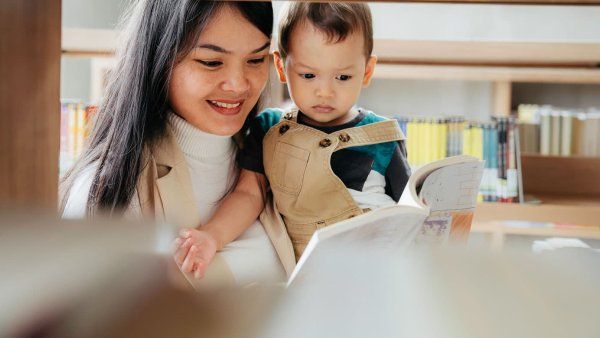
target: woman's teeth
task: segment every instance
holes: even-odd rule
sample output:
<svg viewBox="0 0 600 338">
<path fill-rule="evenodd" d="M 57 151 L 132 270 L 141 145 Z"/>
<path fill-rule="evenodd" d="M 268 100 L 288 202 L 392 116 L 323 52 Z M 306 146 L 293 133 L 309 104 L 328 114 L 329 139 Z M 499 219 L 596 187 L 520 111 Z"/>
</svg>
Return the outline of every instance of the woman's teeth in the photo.
<svg viewBox="0 0 600 338">
<path fill-rule="evenodd" d="M 226 108 L 230 109 L 238 107 L 241 104 L 239 103 L 240 102 L 231 104 L 217 101 L 211 100 L 210 101 L 211 103 L 219 107 Z"/>
</svg>

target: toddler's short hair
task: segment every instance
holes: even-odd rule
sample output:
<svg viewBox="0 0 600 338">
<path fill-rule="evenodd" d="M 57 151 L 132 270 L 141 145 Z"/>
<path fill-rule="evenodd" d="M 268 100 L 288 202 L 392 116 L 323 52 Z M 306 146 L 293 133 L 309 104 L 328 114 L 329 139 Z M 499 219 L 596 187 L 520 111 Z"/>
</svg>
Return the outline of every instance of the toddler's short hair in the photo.
<svg viewBox="0 0 600 338">
<path fill-rule="evenodd" d="M 291 2 L 286 11 L 284 12 L 279 24 L 279 39 L 278 46 L 279 52 L 284 60 L 289 51 L 289 40 L 292 33 L 296 26 L 302 23 L 309 23 L 317 29 L 325 34 L 331 43 L 341 42 L 350 35 L 357 32 L 362 32 L 364 43 L 364 53 L 367 59 L 371 56 L 373 47 L 373 39 L 372 18 L 370 10 L 367 4 L 359 3 L 338 3 L 334 2 L 328 3 L 296 2 Z"/>
</svg>

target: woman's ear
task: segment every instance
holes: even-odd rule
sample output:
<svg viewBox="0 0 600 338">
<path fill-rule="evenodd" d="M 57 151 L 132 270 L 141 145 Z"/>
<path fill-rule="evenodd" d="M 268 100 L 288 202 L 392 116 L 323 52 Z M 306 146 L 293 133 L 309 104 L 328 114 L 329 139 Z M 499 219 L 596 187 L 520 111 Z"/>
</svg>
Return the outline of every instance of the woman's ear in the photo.
<svg viewBox="0 0 600 338">
<path fill-rule="evenodd" d="M 365 72 L 363 80 L 363 87 L 367 87 L 369 85 L 375 69 L 375 66 L 377 62 L 377 57 L 373 55 L 371 55 L 368 60 L 366 64 Z"/>
<path fill-rule="evenodd" d="M 282 83 L 286 83 L 286 78 L 284 68 L 283 60 L 279 52 L 278 51 L 274 51 L 273 53 L 274 63 L 278 74 L 279 80 Z"/>
</svg>

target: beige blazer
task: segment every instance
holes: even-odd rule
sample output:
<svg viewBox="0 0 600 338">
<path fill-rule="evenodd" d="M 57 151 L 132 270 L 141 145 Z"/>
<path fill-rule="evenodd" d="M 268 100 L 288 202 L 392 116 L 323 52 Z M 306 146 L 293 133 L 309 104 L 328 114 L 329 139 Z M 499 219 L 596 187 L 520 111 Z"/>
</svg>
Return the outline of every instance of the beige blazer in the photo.
<svg viewBox="0 0 600 338">
<path fill-rule="evenodd" d="M 140 212 L 144 218 L 167 223 L 179 228 L 184 227 L 197 227 L 200 223 L 200 216 L 197 211 L 186 161 L 180 149 L 170 133 L 148 153 L 146 163 L 140 176 L 136 191 Z M 293 247 L 280 216 L 276 213 L 272 199 L 269 199 L 267 206 L 259 217 L 289 277 L 295 266 Z M 235 279 L 225 260 L 218 253 L 210 265 L 204 279 L 197 281 L 190 276 L 185 276 L 196 288 L 235 285 Z"/>
</svg>

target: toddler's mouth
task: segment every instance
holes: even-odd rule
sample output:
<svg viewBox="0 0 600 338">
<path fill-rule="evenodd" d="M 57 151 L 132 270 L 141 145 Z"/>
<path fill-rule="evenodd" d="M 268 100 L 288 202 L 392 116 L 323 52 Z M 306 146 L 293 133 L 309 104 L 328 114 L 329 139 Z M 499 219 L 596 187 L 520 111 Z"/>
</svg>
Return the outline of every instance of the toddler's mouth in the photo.
<svg viewBox="0 0 600 338">
<path fill-rule="evenodd" d="M 328 105 L 316 105 L 311 107 L 316 111 L 320 113 L 328 113 L 334 110 L 334 108 Z"/>
</svg>

